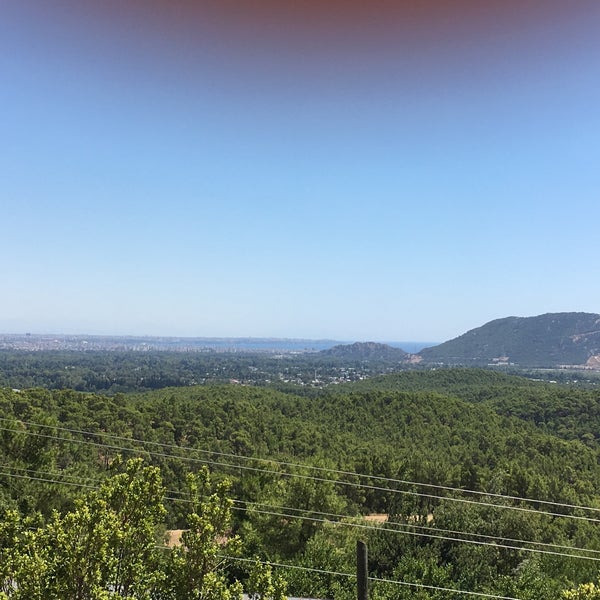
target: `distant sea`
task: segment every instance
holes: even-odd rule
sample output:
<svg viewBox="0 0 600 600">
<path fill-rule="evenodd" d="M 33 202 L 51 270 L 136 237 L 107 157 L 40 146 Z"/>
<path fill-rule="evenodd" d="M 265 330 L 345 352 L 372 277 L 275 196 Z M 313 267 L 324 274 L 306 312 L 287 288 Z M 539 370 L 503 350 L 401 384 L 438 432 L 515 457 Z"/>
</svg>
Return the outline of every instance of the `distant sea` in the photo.
<svg viewBox="0 0 600 600">
<path fill-rule="evenodd" d="M 216 339 L 212 339 L 204 339 L 203 343 L 213 348 L 222 350 L 231 349 L 234 351 L 268 351 L 307 352 L 325 350 L 337 345 L 350 344 L 355 341 L 318 340 L 302 339 L 256 338 L 232 338 Z M 393 347 L 402 349 L 410 353 L 417 353 L 423 348 L 437 345 L 436 343 L 408 341 L 406 342 L 383 342 Z"/>
<path fill-rule="evenodd" d="M 401 342 L 383 342 L 389 345 L 396 348 L 400 348 L 411 354 L 415 354 L 424 348 L 427 348 L 439 345 L 439 342 L 426 342 L 406 341 Z"/>
<path fill-rule="evenodd" d="M 316 352 L 328 349 L 334 346 L 353 343 L 355 341 L 341 341 L 325 339 L 264 338 L 241 337 L 237 338 L 126 336 L 76 335 L 52 334 L 0 334 L 0 349 L 25 350 L 35 351 L 54 350 L 88 351 L 93 350 L 122 350 L 145 351 L 151 350 L 174 351 L 258 352 L 299 352 Z M 407 342 L 384 342 L 391 346 L 402 349 L 410 353 L 415 353 L 426 347 L 435 346 L 435 343 L 409 341 Z"/>
</svg>

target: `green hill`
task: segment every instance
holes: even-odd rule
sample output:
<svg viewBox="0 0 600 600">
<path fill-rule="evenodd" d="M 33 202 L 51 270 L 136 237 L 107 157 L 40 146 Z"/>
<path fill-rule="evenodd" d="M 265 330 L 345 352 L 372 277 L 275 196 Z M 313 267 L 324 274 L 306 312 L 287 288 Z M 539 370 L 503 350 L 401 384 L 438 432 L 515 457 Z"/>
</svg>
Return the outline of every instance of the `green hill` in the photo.
<svg viewBox="0 0 600 600">
<path fill-rule="evenodd" d="M 329 349 L 324 350 L 319 353 L 323 356 L 330 356 L 346 360 L 369 361 L 373 360 L 395 362 L 404 361 L 410 356 L 407 352 L 399 348 L 395 348 L 386 344 L 373 342 L 358 342 L 351 344 L 337 345 Z"/>
<path fill-rule="evenodd" d="M 436 393 L 447 397 L 458 398 L 471 404 L 482 404 L 505 416 L 515 417 L 535 425 L 538 430 L 569 440 L 577 439 L 587 445 L 595 444 L 600 437 L 600 389 L 577 388 L 510 375 L 488 369 L 444 368 L 424 371 L 405 371 L 371 378 L 339 386 L 334 390 L 341 394 L 366 391 L 416 393 Z"/>
<path fill-rule="evenodd" d="M 463 365 L 512 364 L 528 367 L 553 367 L 567 365 L 589 366 L 596 367 L 600 366 L 600 315 L 591 313 L 550 313 L 533 317 L 509 317 L 495 320 L 440 345 L 422 350 L 419 354 L 425 363 L 440 363 L 448 365 Z"/>
</svg>

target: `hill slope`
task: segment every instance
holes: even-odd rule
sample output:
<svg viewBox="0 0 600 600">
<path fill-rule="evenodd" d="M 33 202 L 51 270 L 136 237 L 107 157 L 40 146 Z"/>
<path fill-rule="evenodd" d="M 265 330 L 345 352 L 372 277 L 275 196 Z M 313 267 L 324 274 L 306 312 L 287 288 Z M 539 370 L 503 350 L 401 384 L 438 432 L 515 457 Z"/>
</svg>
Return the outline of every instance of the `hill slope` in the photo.
<svg viewBox="0 0 600 600">
<path fill-rule="evenodd" d="M 386 344 L 373 342 L 357 342 L 352 344 L 338 345 L 320 352 L 321 355 L 330 356 L 347 360 L 356 360 L 363 361 L 367 360 L 390 361 L 401 361 L 406 360 L 410 354 L 399 348 L 395 348 Z"/>
<path fill-rule="evenodd" d="M 551 367 L 562 365 L 581 365 L 596 366 L 600 365 L 600 315 L 592 313 L 550 313 L 533 317 L 509 317 L 495 320 L 435 347 L 422 350 L 419 354 L 425 362 L 435 362 L 458 365 L 481 365 L 491 363 L 514 363 L 522 366 Z"/>
</svg>

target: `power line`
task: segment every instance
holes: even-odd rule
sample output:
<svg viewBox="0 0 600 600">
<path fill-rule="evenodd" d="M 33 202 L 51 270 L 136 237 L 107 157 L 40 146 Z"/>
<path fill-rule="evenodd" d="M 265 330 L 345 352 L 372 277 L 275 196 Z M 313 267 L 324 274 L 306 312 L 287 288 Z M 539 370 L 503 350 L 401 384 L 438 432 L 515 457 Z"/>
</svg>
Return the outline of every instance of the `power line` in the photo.
<svg viewBox="0 0 600 600">
<path fill-rule="evenodd" d="M 391 580 L 383 578 L 369 578 L 369 581 L 398 585 L 416 588 L 447 592 L 458 594 L 487 598 L 498 600 L 521 600 L 517 598 L 470 591 L 454 589 L 424 584 L 420 584 L 411 582 L 404 582 L 395 580 Z"/>
<path fill-rule="evenodd" d="M 450 592 L 458 594 L 475 596 L 498 600 L 521 600 L 517 598 L 501 596 L 489 594 L 428 585 L 387 579 L 369 577 L 370 581 L 421 588 Z M 326 570 L 272 562 L 267 562 L 268 565 L 281 568 L 293 569 L 322 574 L 356 578 L 355 574 L 330 571 Z M 70 482 L 58 481 L 54 481 L 43 478 L 36 478 L 29 476 L 25 476 L 14 474 L 0 473 L 0 475 L 7 475 L 13 477 L 30 479 L 39 481 L 59 483 L 89 488 L 94 488 L 92 486 Z M 252 559 L 222 555 L 217 555 L 218 558 L 254 564 L 256 561 Z M 279 515 L 276 513 L 268 513 L 280 516 L 293 516 L 291 515 Z"/>
<path fill-rule="evenodd" d="M 369 581 L 391 584 L 407 586 L 424 589 L 429 589 L 439 591 L 445 591 L 458 594 L 475 596 L 495 600 L 521 600 L 517 598 L 501 596 L 496 595 L 434 586 L 409 582 L 369 577 Z M 331 571 L 327 570 L 273 562 L 264 563 L 273 567 L 291 569 L 314 573 L 337 576 L 356 578 L 355 574 Z M 256 564 L 255 560 L 246 558 L 223 555 L 216 555 L 217 558 L 228 560 Z M 52 481 L 44 478 L 35 478 L 28 476 L 23 476 L 14 474 L 0 473 L 0 475 L 4 475 L 41 481 L 45 482 Z M 76 485 L 89 488 L 94 486 L 61 481 L 54 481 L 54 483 L 60 483 L 70 485 Z M 166 547 L 157 547 L 163 549 Z"/>
<path fill-rule="evenodd" d="M 451 530 L 435 527 L 436 528 L 422 526 L 411 523 L 388 523 L 385 525 L 373 525 L 363 524 L 365 528 L 377 531 L 387 531 L 403 533 L 406 528 L 419 530 L 423 530 L 428 532 L 445 533 L 453 535 L 465 535 L 499 543 L 511 542 L 519 544 L 530 544 L 544 547 L 585 552 L 593 554 L 600 554 L 600 550 L 589 549 L 577 547 L 530 540 L 526 540 L 481 534 L 477 533 L 457 530 Z M 340 520 L 345 519 L 353 519 L 362 518 L 358 515 L 347 515 L 332 513 L 289 507 L 284 507 L 270 504 L 249 502 L 233 499 L 234 504 L 242 504 L 250 506 L 250 510 L 257 506 L 264 506 L 268 508 L 278 508 L 279 510 L 306 513 L 319 516 L 336 518 Z M 523 548 L 519 546 L 515 548 L 531 551 L 537 551 L 533 549 Z M 493 546 L 498 547 L 498 543 L 489 543 Z M 471 540 L 457 540 L 467 542 Z"/>
<path fill-rule="evenodd" d="M 494 536 L 465 531 L 426 527 L 411 523 L 389 523 L 385 525 L 371 525 L 367 523 L 355 524 L 347 521 L 361 518 L 360 515 L 353 515 L 334 513 L 291 507 L 232 499 L 233 504 L 241 505 L 246 508 L 232 507 L 236 510 L 253 510 L 258 513 L 293 518 L 309 519 L 303 515 L 317 515 L 324 518 L 321 522 L 341 524 L 347 526 L 354 526 L 369 530 L 404 533 L 406 529 L 425 531 L 422 537 L 440 537 L 439 534 L 446 534 L 476 537 L 488 543 L 460 538 L 451 538 L 447 537 L 442 539 L 527 551 L 532 552 L 549 553 L 533 548 L 507 545 L 507 541 L 518 544 L 528 544 L 537 546 L 595 554 L 600 554 L 599 550 L 536 541 Z M 9 469 L 42 475 L 54 476 L 59 474 L 8 465 L 3 465 Z M 64 477 L 100 483 L 101 480 L 60 473 Z M 80 485 L 68 481 L 43 478 L 43 482 L 72 485 Z M 280 512 L 271 512 L 255 507 L 263 507 L 303 514 L 285 514 Z M 178 498 L 171 496 L 165 496 L 166 500 L 178 502 L 188 502 L 187 498 Z M 572 556 L 576 558 L 589 558 L 584 556 L 552 552 L 560 556 Z M 174 490 L 166 490 L 166 494 L 177 495 L 186 493 Z M 416 532 L 408 535 L 420 536 Z M 84 486 L 97 489 L 97 486 Z M 35 480 L 36 476 L 29 479 Z"/>
<path fill-rule="evenodd" d="M 336 521 L 335 524 L 340 524 L 344 526 L 370 530 L 384 531 L 391 532 L 414 537 L 421 537 L 446 541 L 457 542 L 504 549 L 524 551 L 534 553 L 545 554 L 563 557 L 589 560 L 600 562 L 600 557 L 592 557 L 546 550 L 516 546 L 500 543 L 487 542 L 476 540 L 471 540 L 440 535 L 432 533 L 421 533 L 412 531 L 388 528 L 384 527 L 376 527 L 366 524 Z M 287 518 L 299 518 L 306 521 L 321 523 L 332 523 L 331 520 L 321 518 L 297 515 L 261 510 L 257 510 L 256 513 Z M 586 552 L 586 549 L 580 549 L 581 551 Z M 524 542 L 527 543 L 536 543 L 534 542 Z M 242 510 L 234 508 L 234 510 Z"/>
<path fill-rule="evenodd" d="M 169 458 L 209 465 L 265 473 L 275 475 L 346 486 L 419 497 L 488 507 L 556 517 L 560 517 L 589 522 L 600 523 L 600 519 L 578 515 L 545 511 L 521 506 L 505 505 L 448 496 L 442 496 L 409 490 L 401 490 L 392 488 L 306 475 L 248 466 L 172 454 L 137 448 L 133 448 L 73 438 L 68 438 L 25 430 L 18 430 L 4 427 L 0 427 L 0 431 L 7 431 L 72 443 L 76 443 L 127 452 L 142 452 L 155 457 Z M 32 424 L 42 427 L 47 427 L 94 436 L 94 433 L 51 426 Z M 166 446 L 181 450 L 193 451 L 196 449 L 170 445 Z M 125 438 L 120 438 L 130 441 L 135 441 L 142 444 L 147 442 Z M 597 510 L 591 507 L 575 506 L 582 509 Z M 367 475 L 353 474 L 359 477 L 370 477 Z M 451 488 L 458 492 L 462 490 L 455 488 Z M 275 460 L 270 462 L 278 464 Z"/>
<path fill-rule="evenodd" d="M 521 600 L 517 598 L 484 593 L 480 592 L 475 592 L 416 583 L 404 582 L 395 580 L 372 577 L 368 577 L 370 582 L 383 583 L 413 587 L 423 589 L 428 589 L 438 591 L 450 592 L 456 594 L 475 596 L 495 600 Z M 320 569 L 267 561 L 258 561 L 264 564 L 279 568 L 299 570 L 314 573 L 352 578 L 356 578 L 356 574 L 331 571 Z M 229 560 L 255 564 L 256 560 L 225 555 L 217 555 L 218 558 Z"/>
<path fill-rule="evenodd" d="M 256 509 L 248 502 L 237 500 L 232 500 L 233 503 L 249 505 L 256 513 L 286 518 L 294 518 L 317 523 L 334 524 L 368 530 L 390 532 L 413 537 L 419 537 L 471 544 L 513 550 L 519 550 L 534 553 L 547 554 L 561 557 L 596 561 L 600 562 L 600 558 L 596 557 L 518 546 L 514 546 L 501 542 L 508 541 L 498 537 L 486 536 L 500 541 L 500 543 L 487 541 L 488 542 L 438 535 L 447 530 L 430 530 L 438 533 L 421 533 L 399 529 L 354 522 L 342 521 L 341 519 L 354 519 L 358 517 L 298 509 L 281 507 L 279 511 L 290 510 L 335 517 L 341 520 L 334 521 L 330 519 Z M 99 487 L 85 484 L 10 473 L 0 472 L 3 476 L 42 482 L 69 485 L 96 490 Z M 579 552 L 587 552 L 594 553 L 598 551 L 578 547 L 560 546 L 525 540 L 512 540 L 525 544 L 543 545 L 563 548 Z M 184 498 L 177 498 L 166 496 L 165 500 L 188 503 L 192 501 Z M 247 512 L 248 508 L 241 508 L 233 506 L 233 510 Z M 461 535 L 478 535 L 467 532 L 455 532 Z M 170 491 L 167 493 L 179 493 Z"/>
<path fill-rule="evenodd" d="M 370 581 L 436 590 L 481 597 L 498 600 L 520 600 L 520 599 L 476 592 L 466 591 L 414 583 L 378 578 L 373 578 L 369 577 Z M 267 562 L 268 565 L 281 568 L 293 569 L 322 574 L 356 578 L 355 574 L 330 571 L 326 570 L 272 562 Z M 45 482 L 50 482 L 96 489 L 92 486 L 70 482 L 51 480 L 44 478 L 37 478 L 16 474 L 0 473 L 0 475 L 7 475 L 11 477 L 23 478 Z M 218 558 L 254 564 L 256 561 L 252 559 L 222 555 L 217 555 Z M 294 516 L 292 515 L 283 515 L 275 513 L 270 513 L 279 516 Z"/>
<path fill-rule="evenodd" d="M 122 436 L 105 432 L 94 432 L 21 420 L 17 421 L 26 425 L 41 427 L 85 435 L 108 438 L 141 444 L 181 450 L 190 450 L 198 453 L 235 459 L 240 460 L 266 463 L 270 465 L 274 464 L 285 467 L 292 467 L 339 475 L 350 476 L 391 483 L 429 488 L 457 493 L 464 493 L 487 497 L 566 508 L 600 512 L 600 507 L 593 507 L 525 497 L 458 488 L 436 484 L 425 483 L 354 472 L 310 465 L 257 457 L 251 457 L 235 454 L 196 448 L 177 446 L 179 445 L 144 440 Z M 450 499 L 448 497 L 420 494 L 425 497 Z M 389 488 L 374 487 L 370 489 L 396 491 Z M 7 421 L 14 422 L 15 419 L 0 417 L 0 421 Z M 537 511 L 543 514 L 559 515 L 556 513 Z M 241 465 L 225 464 L 239 468 L 245 468 Z M 489 502 L 488 506 L 501 506 Z M 29 433 L 26 431 L 14 430 L 21 433 Z M 350 486 L 354 482 L 344 482 Z M 459 502 L 461 499 L 452 499 Z M 220 465 L 221 463 L 211 463 Z"/>
<path fill-rule="evenodd" d="M 558 516 L 595 522 L 600 522 L 600 519 L 539 510 L 523 507 L 481 502 L 471 500 L 426 494 L 413 491 L 395 489 L 330 479 L 314 477 L 300 474 L 284 473 L 270 469 L 262 469 L 228 463 L 198 459 L 170 454 L 143 450 L 150 455 L 185 460 L 224 467 L 249 470 L 290 477 L 294 477 L 355 487 L 362 487 L 379 491 L 386 491 L 390 492 L 478 505 L 549 515 L 554 517 Z M 17 430 L 0 427 L 0 430 L 11 431 L 51 439 L 84 444 L 131 452 L 141 450 L 134 448 L 105 444 L 88 440 L 81 440 L 39 433 L 27 430 Z M 132 441 L 142 444 L 151 444 L 173 448 L 181 451 L 187 449 L 178 446 L 114 436 L 110 434 L 100 434 L 61 427 L 45 425 L 21 421 L 30 425 L 55 429 L 86 435 L 103 437 L 103 436 Z M 598 510 L 591 507 L 572 505 L 561 505 L 590 510 Z M 293 464 L 291 463 L 280 463 L 266 459 L 256 459 L 277 464 Z M 235 455 L 227 455 L 233 457 L 242 458 L 248 460 L 255 460 Z M 366 478 L 370 476 L 353 473 L 357 476 Z M 202 453 L 210 453 L 210 451 L 198 450 Z M 459 492 L 463 490 L 453 488 L 448 488 Z M 543 501 L 549 504 L 562 504 Z M 313 468 L 308 464 L 306 468 Z M 388 481 L 401 481 L 391 479 Z M 0 420 L 8 420 L 1 417 Z M 339 472 L 334 470 L 328 470 L 334 472 Z M 196 450 L 191 448 L 187 450 Z"/>
<path fill-rule="evenodd" d="M 215 466 L 246 470 L 274 475 L 296 478 L 352 487 L 439 500 L 489 507 L 578 520 L 596 523 L 600 523 L 600 519 L 576 515 L 546 511 L 521 506 L 505 505 L 449 496 L 441 496 L 408 490 L 401 490 L 385 487 L 300 474 L 283 472 L 274 470 L 196 458 L 137 448 L 131 448 L 86 440 L 67 438 L 30 431 L 0 427 L 0 431 L 6 431 L 72 443 L 77 443 L 128 452 L 144 452 L 151 456 L 156 456 L 164 458 L 171 458 Z M 100 434 L 50 425 L 45 425 L 24 421 L 20 421 L 25 424 L 85 435 L 103 437 L 111 437 L 141 444 L 153 444 L 183 451 L 194 451 L 194 448 L 176 446 L 176 445 L 126 438 L 109 434 Z M 591 507 L 568 505 L 581 509 L 595 511 L 599 509 Z M 356 477 L 370 477 L 356 473 L 351 473 Z M 200 453 L 211 453 L 211 451 L 199 450 Z M 461 493 L 459 488 L 448 488 Z M 269 461 L 273 464 L 284 464 L 276 461 Z M 1 416 L 0 420 L 7 420 Z M 414 486 L 420 484 L 413 482 Z M 248 457 L 238 457 L 243 458 L 248 460 Z M 268 462 L 268 459 L 260 459 Z M 227 455 L 233 457 L 238 455 Z"/>
<path fill-rule="evenodd" d="M 80 481 L 90 481 L 96 483 L 101 483 L 101 480 L 95 477 L 87 477 L 82 475 L 66 473 L 63 471 L 43 471 L 34 469 L 30 469 L 23 467 L 19 467 L 15 465 L 3 464 L 0 466 L 11 469 L 15 471 L 20 471 L 30 473 L 37 475 L 45 475 L 58 476 L 65 478 L 76 479 Z M 58 483 L 68 483 L 63 479 L 55 481 Z"/>
<path fill-rule="evenodd" d="M 119 451 L 134 452 L 144 452 L 149 455 L 167 458 L 175 458 L 181 460 L 216 466 L 260 472 L 276 475 L 348 486 L 401 494 L 463 503 L 519 511 L 529 513 L 543 514 L 554 517 L 562 517 L 593 522 L 600 522 L 600 520 L 589 517 L 559 513 L 517 506 L 503 505 L 460 498 L 433 495 L 420 492 L 383 487 L 305 475 L 247 466 L 182 456 L 171 454 L 114 445 L 86 440 L 82 440 L 51 435 L 26 430 L 26 431 L 0 427 L 0 430 L 15 432 L 38 437 L 111 449 Z M 170 446 L 181 450 L 182 448 L 175 446 Z M 79 433 L 86 433 L 77 430 L 73 430 Z M 96 434 L 86 432 L 92 436 Z M 65 428 L 54 428 L 61 429 L 69 430 Z"/>
<path fill-rule="evenodd" d="M 0 475 L 21 479 L 25 479 L 27 480 L 58 484 L 69 485 L 77 487 L 85 488 L 93 490 L 97 490 L 99 488 L 96 486 L 80 483 L 66 481 L 56 480 L 46 478 L 34 477 L 26 475 L 21 475 L 13 473 L 0 472 Z"/>
</svg>

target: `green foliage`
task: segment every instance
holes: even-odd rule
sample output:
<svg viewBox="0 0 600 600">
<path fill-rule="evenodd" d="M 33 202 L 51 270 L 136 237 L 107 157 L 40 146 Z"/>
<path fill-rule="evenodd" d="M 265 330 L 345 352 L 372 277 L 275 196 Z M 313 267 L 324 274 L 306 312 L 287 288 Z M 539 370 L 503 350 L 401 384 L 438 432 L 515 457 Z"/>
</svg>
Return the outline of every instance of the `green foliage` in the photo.
<svg viewBox="0 0 600 600">
<path fill-rule="evenodd" d="M 278 478 L 272 481 L 262 489 L 260 502 L 251 507 L 247 514 L 247 518 L 241 528 L 249 550 L 272 560 L 289 559 L 299 554 L 306 546 L 309 541 L 321 527 L 324 515 L 337 515 L 346 513 L 346 501 L 337 493 L 334 481 L 321 481 L 312 477 L 312 473 L 307 470 L 301 471 L 295 470 L 291 476 Z M 298 514 L 307 518 L 297 518 Z"/>
<path fill-rule="evenodd" d="M 600 600 L 600 588 L 593 583 L 580 584 L 576 589 L 564 591 L 562 597 L 566 600 Z"/>
<path fill-rule="evenodd" d="M 240 600 L 243 587 L 238 581 L 230 582 L 222 566 L 222 554 L 231 555 L 240 547 L 238 537 L 230 536 L 231 502 L 226 495 L 230 484 L 225 481 L 213 487 L 207 468 L 189 476 L 190 498 L 189 527 L 182 537 L 183 544 L 170 551 L 162 550 L 157 546 L 157 533 L 165 511 L 163 504 L 164 490 L 159 470 L 155 467 L 144 466 L 140 459 L 126 462 L 123 472 L 115 475 L 105 482 L 98 491 L 76 501 L 74 509 L 61 516 L 56 510 L 47 523 L 31 529 L 31 520 L 23 521 L 15 511 L 7 511 L 0 523 L 0 598 L 15 600 L 105 600 L 120 598 L 175 600 L 210 598 L 214 600 Z M 249 583 L 271 600 L 281 600 L 285 582 L 273 579 L 269 568 L 255 566 Z"/>
<path fill-rule="evenodd" d="M 238 584 L 229 585 L 225 575 L 216 571 L 222 560 L 221 555 L 235 555 L 239 553 L 239 538 L 230 535 L 232 501 L 227 496 L 230 485 L 227 481 L 217 484 L 213 491 L 209 470 L 205 468 L 196 474 L 188 474 L 189 500 L 188 529 L 182 534 L 182 544 L 171 551 L 166 562 L 166 573 L 164 595 L 164 599 L 197 598 L 213 598 L 217 600 L 228 600 L 241 597 L 242 586 Z"/>
<path fill-rule="evenodd" d="M 251 600 L 287 600 L 287 583 L 281 576 L 274 576 L 271 567 L 263 564 L 257 560 L 252 568 L 247 584 L 247 588 L 250 592 L 249 596 Z"/>
<path fill-rule="evenodd" d="M 389 352 L 332 356 L 321 353 L 280 354 L 240 352 L 98 351 L 22 351 L 0 350 L 0 386 L 22 389 L 38 387 L 53 389 L 69 389 L 114 395 L 120 393 L 155 390 L 169 387 L 224 383 L 232 380 L 248 385 L 273 385 L 295 393 L 310 394 L 313 387 L 321 387 L 327 383 L 356 380 L 363 377 L 404 367 L 405 352 L 389 347 Z"/>
<path fill-rule="evenodd" d="M 74 509 L 62 515 L 55 511 L 46 525 L 31 531 L 25 529 L 13 512 L 7 513 L 2 527 L 12 527 L 11 537 L 6 546 L 8 570 L 3 573 L 4 592 L 9 598 L 72 599 L 97 599 L 124 597 L 149 598 L 159 576 L 154 570 L 155 529 L 165 514 L 162 500 L 163 490 L 159 472 L 155 467 L 144 467 L 139 460 L 127 462 L 124 472 L 116 475 L 84 499 L 76 500 Z"/>
<path fill-rule="evenodd" d="M 10 510 L 5 513 L 0 521 L 0 599 L 5 600 L 11 599 L 22 600 L 28 599 L 36 600 L 44 598 L 44 582 L 47 572 L 47 564 L 50 559 L 49 550 L 40 540 L 39 534 L 30 527 L 34 524 L 31 518 L 24 519 L 15 511 Z"/>
<path fill-rule="evenodd" d="M 303 551 L 298 557 L 298 565 L 315 571 L 290 571 L 288 575 L 289 586 L 299 595 L 315 598 L 333 598 L 341 600 L 354 600 L 356 596 L 356 582 L 354 578 L 334 575 L 340 573 L 354 574 L 356 570 L 356 549 L 357 541 L 363 537 L 365 532 L 358 528 L 349 527 L 344 524 L 329 523 L 322 526 L 307 543 Z M 349 521 L 355 523 L 361 523 L 360 518 Z"/>
<path fill-rule="evenodd" d="M 241 588 L 236 579 L 253 592 L 276 596 L 282 592 L 268 566 L 252 577 L 244 561 L 273 560 L 319 570 L 353 573 L 356 538 L 360 535 L 370 545 L 370 572 L 378 577 L 535 600 L 555 600 L 566 590 L 596 579 L 594 562 L 505 548 L 462 543 L 420 534 L 459 531 L 501 540 L 520 539 L 600 550 L 600 535 L 595 524 L 556 516 L 495 509 L 495 503 L 585 517 L 584 510 L 540 504 L 536 499 L 600 508 L 599 392 L 541 383 L 481 370 L 445 370 L 397 374 L 301 396 L 262 387 L 217 384 L 111 396 L 65 390 L 0 390 L 0 457 L 4 474 L 0 476 L 0 575 L 4 594 L 11 598 L 100 597 L 106 593 L 139 598 L 196 598 L 199 585 L 215 598 L 238 598 Z M 343 599 L 356 596 L 352 578 L 287 570 L 290 594 Z M 445 598 L 435 591 L 381 583 L 372 587 L 372 598 Z M 155 548 L 164 527 L 185 529 L 182 546 L 170 551 Z M 462 495 L 447 488 L 460 488 L 487 493 L 487 507 L 448 501 Z M 387 525 L 366 530 L 362 515 L 375 512 L 390 515 Z M 203 469 L 189 478 L 188 472 L 210 462 L 213 476 Z M 100 486 L 98 491 L 84 495 L 81 485 Z M 164 488 L 180 500 L 163 502 Z M 533 499 L 518 501 L 497 498 L 497 494 Z M 145 464 L 117 459 L 143 456 Z"/>
</svg>

